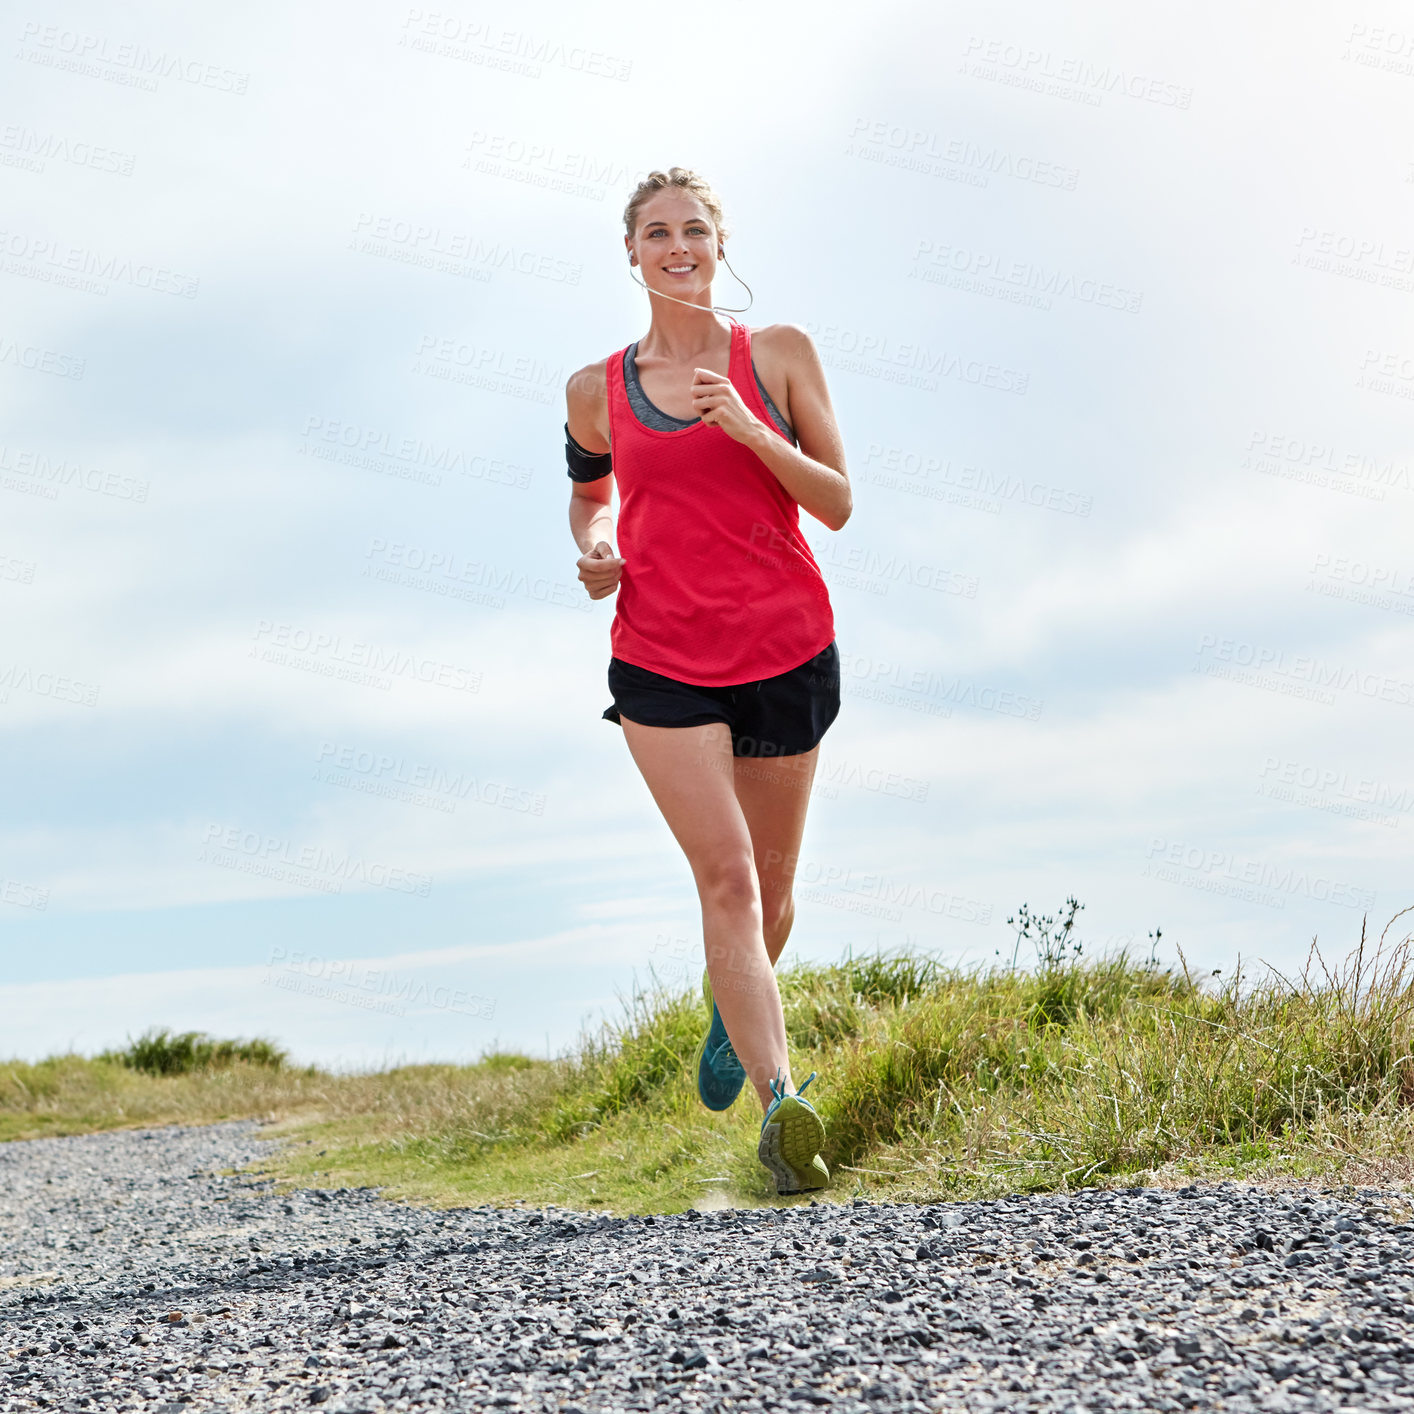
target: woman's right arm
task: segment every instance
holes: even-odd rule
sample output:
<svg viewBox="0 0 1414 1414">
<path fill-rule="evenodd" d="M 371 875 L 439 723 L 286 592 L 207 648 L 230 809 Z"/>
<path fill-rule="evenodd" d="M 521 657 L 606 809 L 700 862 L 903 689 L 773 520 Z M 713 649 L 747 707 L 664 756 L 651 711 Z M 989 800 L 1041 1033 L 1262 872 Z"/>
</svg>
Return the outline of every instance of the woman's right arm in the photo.
<svg viewBox="0 0 1414 1414">
<path fill-rule="evenodd" d="M 593 600 L 605 597 L 617 590 L 624 561 L 614 553 L 612 499 L 614 480 L 612 472 L 591 481 L 573 481 L 569 515 L 571 532 L 582 554 L 577 563 L 578 577 Z M 606 363 L 602 361 L 576 372 L 566 386 L 567 424 L 570 436 L 587 452 L 597 455 L 611 450 L 607 424 Z"/>
</svg>

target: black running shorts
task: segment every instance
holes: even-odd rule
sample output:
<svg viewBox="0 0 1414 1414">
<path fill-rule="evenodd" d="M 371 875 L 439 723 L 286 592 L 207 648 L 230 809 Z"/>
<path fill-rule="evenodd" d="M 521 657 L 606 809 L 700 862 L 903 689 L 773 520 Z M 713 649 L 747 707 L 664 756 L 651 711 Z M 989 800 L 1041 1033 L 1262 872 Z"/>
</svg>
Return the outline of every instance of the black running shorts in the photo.
<svg viewBox="0 0 1414 1414">
<path fill-rule="evenodd" d="M 790 756 L 807 752 L 817 745 L 838 714 L 840 705 L 840 663 L 835 641 L 801 666 L 764 680 L 723 687 L 694 686 L 611 657 L 607 681 L 614 700 L 602 718 L 621 723 L 621 715 L 638 724 L 662 727 L 689 727 L 720 721 L 730 729 L 734 757 Z"/>
</svg>

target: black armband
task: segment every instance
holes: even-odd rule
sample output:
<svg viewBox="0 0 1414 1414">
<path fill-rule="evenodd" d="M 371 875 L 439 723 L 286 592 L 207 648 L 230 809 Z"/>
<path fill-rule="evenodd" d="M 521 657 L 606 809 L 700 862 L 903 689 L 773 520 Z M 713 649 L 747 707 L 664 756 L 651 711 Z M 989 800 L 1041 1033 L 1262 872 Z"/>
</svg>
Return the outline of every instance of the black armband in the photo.
<svg viewBox="0 0 1414 1414">
<path fill-rule="evenodd" d="M 580 446 L 570 433 L 567 422 L 565 426 L 566 442 L 566 457 L 569 477 L 576 482 L 591 482 L 611 473 L 611 452 L 593 454 Z"/>
</svg>

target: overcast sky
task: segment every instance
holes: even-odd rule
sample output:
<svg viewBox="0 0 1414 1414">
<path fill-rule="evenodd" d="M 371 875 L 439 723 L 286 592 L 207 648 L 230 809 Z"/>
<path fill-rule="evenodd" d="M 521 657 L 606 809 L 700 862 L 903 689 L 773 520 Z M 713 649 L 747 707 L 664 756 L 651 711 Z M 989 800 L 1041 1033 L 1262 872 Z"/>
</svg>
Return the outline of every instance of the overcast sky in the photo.
<svg viewBox="0 0 1414 1414">
<path fill-rule="evenodd" d="M 1090 951 L 1129 944 L 1228 973 L 1240 959 L 1297 967 L 1313 937 L 1334 957 L 1414 901 L 1414 556 L 1414 23 L 1407 6 L 1055 5 L 717 5 L 690 13 L 570 4 L 134 6 L 32 2 L 9 18 L 0 119 L 0 753 L 0 1055 L 94 1050 L 156 1025 L 270 1036 L 328 1065 L 560 1049 L 653 969 L 674 984 L 696 976 L 702 947 L 690 874 L 604 710 L 612 599 L 590 605 L 576 582 L 562 451 L 565 377 L 647 331 L 647 296 L 626 276 L 620 214 L 640 172 L 679 163 L 702 171 L 723 194 L 732 264 L 756 292 L 747 322 L 803 325 L 824 360 L 855 486 L 854 516 L 840 534 L 801 517 L 831 586 L 846 684 L 802 847 L 796 957 L 913 946 L 962 963 L 1011 958 L 1016 907 L 1053 912 L 1074 892 Z M 746 293 L 723 279 L 716 302 L 740 307 Z"/>
</svg>

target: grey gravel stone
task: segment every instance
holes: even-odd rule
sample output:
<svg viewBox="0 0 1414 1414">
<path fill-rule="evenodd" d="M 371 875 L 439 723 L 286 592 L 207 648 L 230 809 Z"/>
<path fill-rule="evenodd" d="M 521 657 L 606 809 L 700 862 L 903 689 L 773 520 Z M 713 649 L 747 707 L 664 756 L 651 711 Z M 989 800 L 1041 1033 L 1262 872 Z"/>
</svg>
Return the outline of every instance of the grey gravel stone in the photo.
<svg viewBox="0 0 1414 1414">
<path fill-rule="evenodd" d="M 1027 1411 L 1228 1410 L 1238 1414 L 1377 1414 L 1414 1409 L 1414 1286 L 1407 1201 L 1374 1191 L 1269 1193 L 1235 1185 L 1180 1190 L 1087 1191 L 948 1205 L 825 1204 L 625 1219 L 561 1210 L 430 1210 L 382 1201 L 371 1189 L 307 1190 L 277 1196 L 259 1174 L 233 1172 L 270 1152 L 247 1124 L 121 1133 L 0 1145 L 0 1414 L 22 1410 L 237 1414 L 318 1406 L 322 1414 L 479 1408 L 590 1414 L 670 1408 L 709 1414 L 774 1409 Z"/>
</svg>

